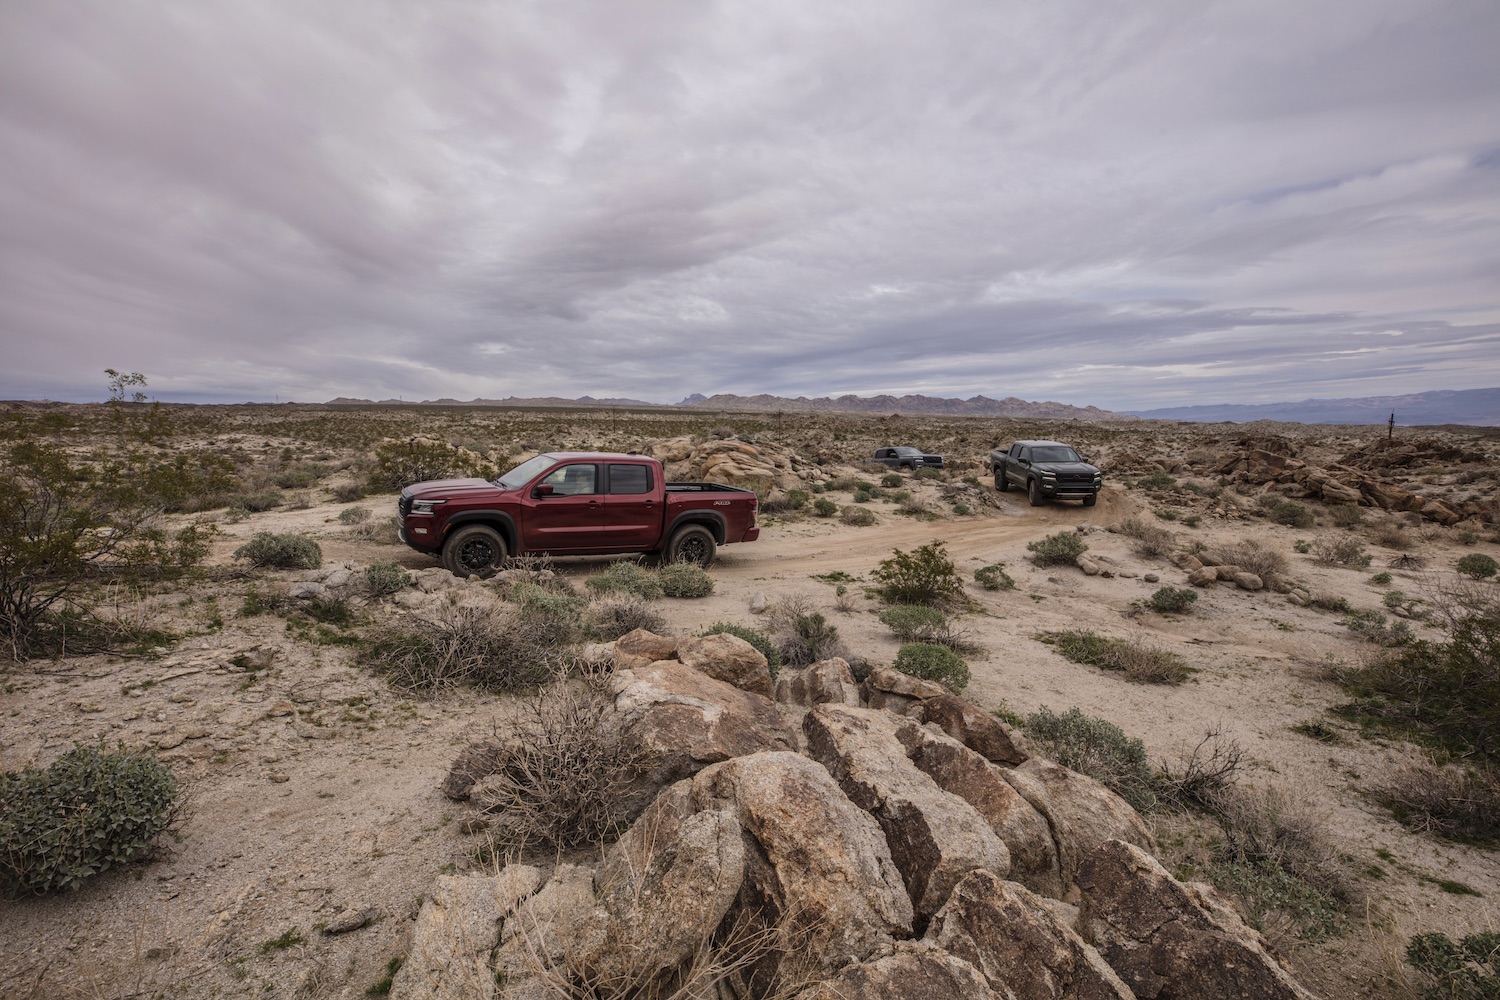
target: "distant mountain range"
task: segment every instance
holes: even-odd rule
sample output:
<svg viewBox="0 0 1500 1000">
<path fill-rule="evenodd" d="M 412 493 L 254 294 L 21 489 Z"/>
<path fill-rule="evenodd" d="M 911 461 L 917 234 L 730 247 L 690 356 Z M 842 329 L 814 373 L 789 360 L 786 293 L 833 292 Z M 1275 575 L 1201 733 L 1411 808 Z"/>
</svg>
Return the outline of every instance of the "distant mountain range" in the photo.
<svg viewBox="0 0 1500 1000">
<path fill-rule="evenodd" d="M 848 394 L 837 397 L 788 398 L 771 395 L 694 394 L 670 405 L 626 398 L 509 397 L 502 399 L 477 398 L 467 401 L 445 398 L 418 402 L 392 399 L 378 401 L 341 397 L 329 401 L 329 405 L 411 405 L 444 406 L 686 408 L 732 412 L 844 412 L 885 414 L 982 416 L 1045 419 L 1113 420 L 1135 418 L 1197 422 L 1246 422 L 1265 420 L 1318 424 L 1383 424 L 1394 410 L 1397 423 L 1404 426 L 1447 424 L 1500 426 L 1500 388 L 1436 391 L 1397 396 L 1307 400 L 1266 404 L 1223 404 L 1164 408 L 1121 413 L 1048 401 L 1036 402 L 1010 397 L 999 400 L 980 395 L 965 399 L 913 395 L 864 397 Z"/>
<path fill-rule="evenodd" d="M 1297 402 L 1249 405 L 1227 404 L 1174 407 L 1130 412 L 1129 416 L 1195 422 L 1242 422 L 1268 420 L 1316 424 L 1385 424 L 1394 411 L 1396 424 L 1406 426 L 1449 424 L 1480 426 L 1500 426 L 1500 388 L 1433 391 L 1405 395 L 1332 399 L 1308 399 Z"/>
</svg>

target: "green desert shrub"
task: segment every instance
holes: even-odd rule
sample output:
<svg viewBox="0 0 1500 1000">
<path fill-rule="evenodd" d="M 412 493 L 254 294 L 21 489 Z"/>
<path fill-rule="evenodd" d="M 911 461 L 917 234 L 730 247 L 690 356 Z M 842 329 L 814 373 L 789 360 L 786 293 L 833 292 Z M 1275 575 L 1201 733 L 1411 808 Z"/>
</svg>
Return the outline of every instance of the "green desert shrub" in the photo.
<svg viewBox="0 0 1500 1000">
<path fill-rule="evenodd" d="M 940 683 L 955 693 L 962 692 L 969 682 L 970 672 L 962 657 L 946 646 L 928 643 L 915 642 L 902 645 L 899 649 L 893 665 L 895 669 L 907 675 Z"/>
<path fill-rule="evenodd" d="M 364 574 L 366 590 L 375 595 L 385 596 L 393 594 L 411 585 L 411 577 L 407 570 L 394 560 L 377 560 L 366 568 Z"/>
<path fill-rule="evenodd" d="M 837 503 L 824 497 L 820 497 L 813 501 L 813 509 L 816 516 L 826 518 L 832 517 L 838 513 L 839 507 Z"/>
<path fill-rule="evenodd" d="M 362 506 L 347 507 L 338 514 L 338 522 L 345 525 L 357 525 L 367 522 L 371 516 L 370 510 Z"/>
<path fill-rule="evenodd" d="M 258 513 L 267 511 L 281 505 L 285 502 L 284 494 L 279 490 L 272 489 L 255 491 L 240 494 L 231 498 L 228 505 L 231 510 L 243 513 Z"/>
<path fill-rule="evenodd" d="M 709 596 L 714 590 L 714 581 L 701 566 L 684 562 L 665 565 L 660 568 L 656 574 L 664 596 L 674 598 L 697 598 Z"/>
<path fill-rule="evenodd" d="M 845 506 L 842 511 L 840 518 L 845 525 L 854 526 L 869 526 L 875 524 L 877 519 L 874 513 L 868 509 L 852 506 Z"/>
<path fill-rule="evenodd" d="M 841 648 L 837 628 L 827 622 L 825 616 L 819 612 L 800 613 L 791 619 L 789 629 L 777 638 L 777 647 L 783 662 L 795 666 L 805 666 L 837 655 Z"/>
<path fill-rule="evenodd" d="M 530 628 L 540 630 L 542 641 L 547 647 L 559 647 L 577 641 L 584 632 L 584 613 L 588 601 L 570 593 L 551 590 L 533 582 L 516 582 L 508 588 L 507 599 L 517 606 Z"/>
<path fill-rule="evenodd" d="M 420 437 L 383 441 L 375 447 L 374 466 L 369 483 L 371 490 L 398 490 L 417 482 L 493 474 L 494 470 L 488 467 L 480 456 L 465 449 L 455 447 L 443 441 Z"/>
<path fill-rule="evenodd" d="M 1369 566 L 1373 557 L 1364 550 L 1360 540 L 1353 536 L 1325 536 L 1314 540 L 1311 546 L 1311 553 L 1315 561 L 1324 565 L 1352 568 L 1365 568 Z"/>
<path fill-rule="evenodd" d="M 1104 636 L 1088 630 L 1064 630 L 1038 634 L 1037 639 L 1054 645 L 1059 653 L 1071 661 L 1124 673 L 1127 679 L 1142 683 L 1180 684 L 1192 673 L 1180 656 L 1136 639 L 1120 639 Z"/>
<path fill-rule="evenodd" d="M 101 745 L 75 746 L 46 768 L 32 768 L 0 775 L 0 892 L 11 898 L 78 886 L 88 877 L 149 855 L 155 838 L 173 821 L 178 792 L 171 768 L 149 755 L 127 750 L 122 743 L 112 751 Z"/>
<path fill-rule="evenodd" d="M 733 635 L 747 642 L 758 650 L 766 659 L 773 679 L 778 675 L 783 660 L 771 637 L 756 628 L 724 622 L 717 622 L 704 629 L 700 634 L 705 636 L 722 633 Z"/>
<path fill-rule="evenodd" d="M 244 545 L 235 550 L 233 558 L 246 560 L 258 567 L 268 567 L 282 569 L 314 569 L 320 567 L 322 560 L 321 549 L 317 541 L 308 536 L 299 534 L 280 534 L 268 532 L 258 532 Z"/>
<path fill-rule="evenodd" d="M 1119 727 L 1103 719 L 1088 716 L 1075 706 L 1059 716 L 1045 706 L 1027 717 L 1024 725 L 1029 742 L 1038 752 L 1071 769 L 1090 776 L 1115 792 L 1140 811 L 1148 811 L 1156 805 L 1152 773 L 1143 741 L 1129 738 Z"/>
<path fill-rule="evenodd" d="M 1078 559 L 1089 547 L 1076 532 L 1063 531 L 1029 543 L 1027 549 L 1034 554 L 1032 560 L 1037 566 L 1076 565 Z"/>
<path fill-rule="evenodd" d="M 1338 527 L 1347 528 L 1358 526 L 1363 523 L 1364 518 L 1359 506 L 1344 504 L 1331 506 L 1328 511 L 1333 524 Z"/>
<path fill-rule="evenodd" d="M 1408 943 L 1405 955 L 1406 962 L 1425 976 L 1429 983 L 1422 996 L 1431 1000 L 1492 1000 L 1500 996 L 1500 933 L 1487 931 L 1469 935 L 1456 942 L 1441 932 L 1431 932 L 1413 936 Z"/>
<path fill-rule="evenodd" d="M 617 593 L 632 594 L 647 600 L 654 600 L 665 596 L 662 584 L 657 575 L 634 561 L 620 561 L 611 564 L 604 572 L 586 579 L 586 587 L 599 594 Z"/>
<path fill-rule="evenodd" d="M 898 605 L 885 609 L 879 616 L 881 622 L 889 628 L 901 642 L 928 641 L 927 637 L 936 629 L 943 627 L 946 623 L 946 616 L 937 608 L 927 605 Z"/>
<path fill-rule="evenodd" d="M 1500 570 L 1500 566 L 1495 559 L 1486 554 L 1472 553 L 1462 557 L 1457 564 L 1457 572 L 1476 580 L 1488 579 L 1495 576 Z"/>
<path fill-rule="evenodd" d="M 910 553 L 894 550 L 892 557 L 881 562 L 872 575 L 879 584 L 879 592 L 886 601 L 899 604 L 940 605 L 951 604 L 961 600 L 963 593 L 961 579 L 953 562 L 949 557 L 942 541 L 933 541 L 914 550 Z"/>
<path fill-rule="evenodd" d="M 903 481 L 903 477 L 898 473 L 892 472 L 884 475 L 881 479 L 881 486 L 888 488 L 895 488 L 900 487 Z"/>
<path fill-rule="evenodd" d="M 1151 609 L 1159 613 L 1185 613 L 1191 611 L 1198 598 L 1197 592 L 1190 588 L 1179 588 L 1164 586 L 1155 591 L 1147 603 Z"/>
<path fill-rule="evenodd" d="M 975 581 L 984 589 L 990 591 L 1015 589 L 1016 583 L 1005 571 L 1003 562 L 985 566 L 975 571 L 974 576 Z"/>
<path fill-rule="evenodd" d="M 1163 470 L 1158 469 L 1137 481 L 1136 487 L 1150 491 L 1169 489 L 1177 484 L 1177 479 Z"/>
</svg>

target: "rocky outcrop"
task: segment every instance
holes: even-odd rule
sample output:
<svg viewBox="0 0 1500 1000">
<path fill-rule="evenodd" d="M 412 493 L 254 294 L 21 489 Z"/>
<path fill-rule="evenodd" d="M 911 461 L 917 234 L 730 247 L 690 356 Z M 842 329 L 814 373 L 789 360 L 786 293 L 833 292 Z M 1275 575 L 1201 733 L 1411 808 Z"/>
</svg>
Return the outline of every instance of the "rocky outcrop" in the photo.
<svg viewBox="0 0 1500 1000">
<path fill-rule="evenodd" d="M 741 689 L 770 699 L 773 695 L 772 679 L 765 656 L 747 641 L 729 633 L 719 633 L 706 636 L 682 638 L 677 645 L 677 659 L 684 664 Z"/>
<path fill-rule="evenodd" d="M 775 697 L 778 702 L 806 707 L 827 703 L 857 706 L 861 704 L 860 691 L 849 665 L 844 659 L 836 657 L 815 663 L 801 670 L 784 670 L 776 682 Z"/>
<path fill-rule="evenodd" d="M 991 713 L 987 713 L 947 692 L 943 692 L 921 700 L 915 710 L 908 709 L 908 714 L 918 722 L 936 726 L 948 735 L 992 763 L 1008 766 L 1015 766 L 1025 762 L 1030 756 L 1017 746 L 1006 726 Z"/>
<path fill-rule="evenodd" d="M 1010 994 L 993 990 L 973 965 L 949 953 L 921 942 L 906 941 L 897 945 L 893 953 L 868 962 L 849 966 L 830 979 L 794 995 L 794 1000 L 850 1000 L 854 998 L 889 1000 L 1007 1000 Z"/>
<path fill-rule="evenodd" d="M 804 463 L 795 453 L 783 447 L 767 443 L 752 444 L 737 438 L 718 439 L 696 442 L 692 438 L 680 437 L 654 443 L 645 451 L 663 462 L 668 480 L 718 482 L 733 485 L 753 485 L 784 491 L 801 486 L 808 480 L 825 478 L 816 466 Z"/>
<path fill-rule="evenodd" d="M 482 1000 L 496 996 L 495 976 L 491 968 L 491 956 L 500 938 L 500 919 L 522 899 L 533 893 L 541 883 L 541 871 L 528 865 L 510 865 L 497 876 L 478 874 L 462 876 L 440 876 L 432 896 L 420 911 L 409 954 L 392 983 L 392 997 L 425 1000 L 451 996 L 473 997 Z"/>
<path fill-rule="evenodd" d="M 1261 936 L 1250 928 L 1207 885 L 1178 883 L 1150 854 L 1134 845 L 1115 840 L 1102 843 L 1083 863 L 1078 874 L 1078 884 L 1083 896 L 1079 922 L 1100 953 L 1139 997 L 1154 1000 L 1185 1000 L 1211 996 L 1234 1000 L 1312 1000 L 1312 995 L 1300 987 L 1270 955 Z"/>
<path fill-rule="evenodd" d="M 957 885 L 944 907 L 934 916 L 924 940 L 975 967 L 998 995 L 1017 1000 L 1107 1000 L 1133 1000 L 1133 993 L 1093 948 L 1026 888 L 983 871 L 971 873 Z"/>
<path fill-rule="evenodd" d="M 948 793 L 911 762 L 898 732 L 918 728 L 877 710 L 821 705 L 808 712 L 803 724 L 809 754 L 829 770 L 848 799 L 877 819 L 920 919 L 929 917 L 941 906 L 959 880 L 975 868 L 1007 874 L 1011 868 L 1008 848 L 983 817 L 964 799 Z M 916 732 L 906 732 L 907 742 L 919 742 Z"/>
<path fill-rule="evenodd" d="M 1096 780 L 1042 758 L 1034 757 L 1018 767 L 1002 771 L 1004 777 L 1047 821 L 1058 849 L 1060 869 L 1064 885 L 1072 884 L 1083 859 L 1089 856 L 1099 844 L 1112 839 L 1124 841 L 1150 851 L 1155 851 L 1154 840 L 1141 818 L 1128 803 Z"/>
</svg>

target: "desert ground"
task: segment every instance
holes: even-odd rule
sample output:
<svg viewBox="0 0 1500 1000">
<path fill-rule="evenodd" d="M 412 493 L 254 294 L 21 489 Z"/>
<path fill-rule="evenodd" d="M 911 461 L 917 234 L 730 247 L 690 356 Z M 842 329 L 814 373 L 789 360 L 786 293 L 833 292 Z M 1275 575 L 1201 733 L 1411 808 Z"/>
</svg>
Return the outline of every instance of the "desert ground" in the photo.
<svg viewBox="0 0 1500 1000">
<path fill-rule="evenodd" d="M 1397 428 L 1415 460 L 1377 474 L 1464 515 L 1449 525 L 1418 512 L 1360 506 L 1360 524 L 1336 525 L 1331 504 L 1279 482 L 1252 482 L 1220 470 L 1237 453 L 1267 449 L 1322 468 L 1380 441 L 1386 428 L 883 417 L 299 407 L 181 407 L 154 449 L 204 449 L 232 458 L 246 493 L 295 468 L 314 477 L 267 511 L 221 506 L 166 516 L 169 526 L 201 517 L 219 529 L 201 569 L 177 580 L 101 578 L 88 597 L 114 617 L 171 633 L 153 648 L 0 663 L 0 771 L 47 764 L 72 745 L 103 740 L 151 750 L 174 768 L 186 803 L 152 859 L 104 873 L 72 891 L 0 902 L 0 995 L 11 997 L 364 997 L 403 954 L 415 916 L 438 875 L 493 864 L 470 806 L 443 798 L 439 782 L 464 745 L 510 726 L 517 698 L 460 688 L 422 697 L 395 689 L 368 668 L 355 637 L 397 609 L 390 600 L 356 596 L 349 629 L 318 629 L 286 611 L 247 614 L 247 595 L 283 594 L 305 571 L 252 570 L 232 554 L 256 532 L 307 533 L 320 543 L 325 573 L 393 559 L 430 583 L 436 561 L 399 545 L 389 525 L 397 494 L 339 491 L 367 476 L 376 442 L 421 433 L 506 465 L 533 451 L 561 449 L 647 450 L 666 441 L 728 441 L 794 458 L 768 497 L 846 477 L 882 478 L 860 462 L 879 444 L 913 444 L 949 457 L 941 479 L 901 478 L 911 498 L 870 500 L 876 523 L 858 527 L 802 509 L 763 514 L 759 541 L 720 548 L 711 597 L 658 601 L 670 632 L 690 635 L 717 621 L 759 626 L 751 601 L 800 597 L 828 618 L 850 658 L 889 664 L 900 644 L 877 617 L 885 605 L 866 591 L 882 559 L 940 539 L 965 580 L 970 610 L 954 619 L 972 645 L 967 701 L 1010 718 L 1077 707 L 1143 741 L 1153 761 L 1175 761 L 1214 729 L 1244 748 L 1246 784 L 1279 790 L 1317 816 L 1361 890 L 1337 933 L 1322 937 L 1271 911 L 1260 927 L 1309 989 L 1328 997 L 1418 997 L 1421 985 L 1401 959 L 1411 935 L 1438 930 L 1456 938 L 1500 924 L 1500 853 L 1408 829 L 1375 800 L 1383 779 L 1422 751 L 1396 736 L 1368 734 L 1328 710 L 1351 700 L 1333 672 L 1378 652 L 1335 612 L 1296 602 L 1273 586 L 1251 592 L 1223 582 L 1201 588 L 1191 613 L 1163 615 L 1141 607 L 1161 585 L 1188 586 L 1169 553 L 1145 556 L 1120 526 L 1131 519 L 1170 531 L 1172 550 L 1226 548 L 1248 540 L 1286 556 L 1286 580 L 1359 609 L 1389 611 L 1392 589 L 1429 608 L 1462 582 L 1453 566 L 1471 552 L 1497 556 L 1497 433 L 1475 428 Z M 1106 486 L 1097 506 L 1028 506 L 1023 493 L 996 493 L 981 463 L 988 450 L 1025 436 L 1069 440 L 1104 469 Z M 1037 635 L 1067 628 L 1141 639 L 1182 656 L 1193 672 L 1183 684 L 1145 684 L 1064 658 Z M 1216 827 L 1187 813 L 1151 813 L 1166 865 L 1196 878 L 1215 847 Z M 55 446 L 81 455 L 108 430 L 98 408 L 8 406 L 9 434 L 54 412 L 67 416 L 46 430 Z M 1106 572 L 1033 565 L 1026 545 L 1060 531 L 1079 533 Z M 1361 568 L 1320 563 L 1306 542 L 1356 536 L 1373 560 Z M 611 559 L 573 556 L 552 564 L 582 594 Z M 1299 527 L 1267 517 L 1267 493 L 1303 503 L 1315 521 Z M 973 583 L 973 571 L 998 562 L 1016 588 L 989 592 Z M 1437 620 L 1416 613 L 1402 619 L 1419 638 L 1441 639 Z M 853 506 L 848 489 L 817 494 Z"/>
</svg>

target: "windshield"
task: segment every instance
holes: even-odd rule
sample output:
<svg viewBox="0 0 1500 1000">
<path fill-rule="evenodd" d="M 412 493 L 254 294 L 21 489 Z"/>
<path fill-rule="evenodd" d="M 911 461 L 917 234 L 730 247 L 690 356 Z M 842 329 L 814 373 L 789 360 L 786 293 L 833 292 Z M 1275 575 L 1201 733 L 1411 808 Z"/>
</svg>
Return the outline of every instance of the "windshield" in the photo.
<svg viewBox="0 0 1500 1000">
<path fill-rule="evenodd" d="M 907 457 L 919 456 L 923 454 L 919 449 L 912 447 L 898 447 L 894 449 L 898 456 Z"/>
<path fill-rule="evenodd" d="M 523 486 L 533 478 L 554 464 L 556 460 L 546 455 L 539 455 L 514 468 L 495 481 L 498 486 L 504 489 L 515 489 Z"/>
<path fill-rule="evenodd" d="M 1062 446 L 1052 446 L 1050 447 L 1038 447 L 1033 449 L 1033 462 L 1054 462 L 1061 463 L 1082 461 L 1072 447 Z"/>
</svg>

